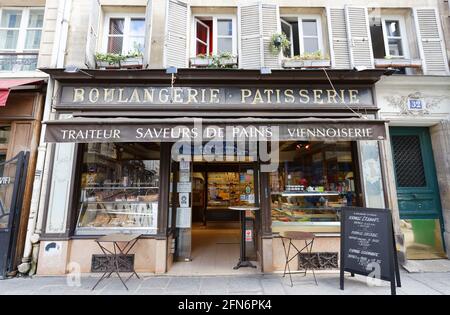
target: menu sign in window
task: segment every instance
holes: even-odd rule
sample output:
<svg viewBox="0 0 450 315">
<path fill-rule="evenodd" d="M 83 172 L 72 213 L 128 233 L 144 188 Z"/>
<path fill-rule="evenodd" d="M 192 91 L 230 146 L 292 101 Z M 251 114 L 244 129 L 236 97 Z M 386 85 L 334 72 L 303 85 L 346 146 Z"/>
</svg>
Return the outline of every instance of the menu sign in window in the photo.
<svg viewBox="0 0 450 315">
<path fill-rule="evenodd" d="M 343 289 L 343 277 L 344 271 L 352 272 L 352 275 L 357 274 L 391 282 L 391 286 L 392 294 L 395 294 L 395 278 L 394 273 L 397 277 L 397 283 L 400 287 L 400 280 L 398 270 L 398 266 L 392 224 L 391 212 L 387 209 L 359 208 L 353 207 L 344 207 L 341 213 L 341 289 Z"/>
</svg>

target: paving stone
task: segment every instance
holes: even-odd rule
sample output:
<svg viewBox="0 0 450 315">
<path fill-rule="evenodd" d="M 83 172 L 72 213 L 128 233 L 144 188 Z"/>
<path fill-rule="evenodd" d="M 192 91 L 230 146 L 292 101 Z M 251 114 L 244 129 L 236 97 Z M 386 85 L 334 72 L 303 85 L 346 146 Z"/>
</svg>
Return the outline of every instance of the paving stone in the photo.
<svg viewBox="0 0 450 315">
<path fill-rule="evenodd" d="M 247 292 L 247 294 L 255 292 L 261 292 L 263 291 L 259 277 L 233 277 L 229 279 L 229 292 L 232 293 L 243 292 Z"/>
</svg>

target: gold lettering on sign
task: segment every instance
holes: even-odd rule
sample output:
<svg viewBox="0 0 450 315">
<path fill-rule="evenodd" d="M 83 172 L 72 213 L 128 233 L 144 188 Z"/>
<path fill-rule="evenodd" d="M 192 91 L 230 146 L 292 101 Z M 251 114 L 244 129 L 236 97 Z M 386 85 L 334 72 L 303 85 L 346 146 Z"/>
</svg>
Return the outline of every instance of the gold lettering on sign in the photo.
<svg viewBox="0 0 450 315">
<path fill-rule="evenodd" d="M 211 89 L 210 92 L 210 103 L 219 103 L 219 96 L 220 90 L 218 89 Z"/>
<path fill-rule="evenodd" d="M 149 102 L 153 103 L 154 97 L 154 89 L 152 88 L 152 89 L 148 90 L 150 89 L 144 89 L 144 97 L 143 101 L 145 102 Z"/>
<path fill-rule="evenodd" d="M 167 102 L 168 102 L 169 96 L 169 90 L 167 89 L 161 89 L 159 92 L 159 101 L 164 103 Z"/>
<path fill-rule="evenodd" d="M 288 89 L 284 91 L 285 97 L 286 104 L 287 103 L 294 103 L 295 101 L 294 94 L 293 96 L 294 92 L 292 89 Z"/>
<path fill-rule="evenodd" d="M 267 103 L 270 104 L 272 103 L 271 99 L 273 94 L 274 94 L 274 91 L 271 89 L 265 89 L 264 92 L 266 95 L 267 99 Z"/>
<path fill-rule="evenodd" d="M 337 95 L 338 95 L 335 90 L 327 90 L 328 103 L 331 104 L 331 103 L 335 103 L 335 104 L 339 102 L 336 99 Z"/>
<path fill-rule="evenodd" d="M 252 104 L 256 104 L 257 102 L 260 103 L 264 103 L 261 93 L 259 89 L 256 89 Z"/>
<path fill-rule="evenodd" d="M 135 88 L 132 93 L 130 98 L 129 102 L 134 103 L 140 103 L 140 98 L 138 92 L 139 91 Z"/>
<path fill-rule="evenodd" d="M 198 103 L 197 94 L 198 96 L 198 91 L 195 89 L 189 89 L 188 92 L 188 103 Z"/>
<path fill-rule="evenodd" d="M 359 104 L 359 100 L 358 96 L 359 92 L 358 90 L 349 90 L 350 103 L 353 104 Z"/>
<path fill-rule="evenodd" d="M 280 94 L 281 90 L 280 92 L 280 89 L 276 89 L 276 103 L 279 104 L 281 103 Z"/>
<path fill-rule="evenodd" d="M 96 103 L 98 101 L 99 97 L 99 90 L 96 88 L 92 88 L 89 93 L 89 101 L 92 103 Z"/>
<path fill-rule="evenodd" d="M 314 103 L 321 104 L 323 104 L 323 100 L 321 99 L 323 91 L 321 90 L 313 90 L 314 96 Z"/>
<path fill-rule="evenodd" d="M 181 103 L 183 102 L 182 93 L 182 89 L 180 88 L 174 88 L 174 95 L 173 102 L 176 103 Z"/>
<path fill-rule="evenodd" d="M 126 99 L 122 98 L 124 97 L 123 93 L 124 95 L 124 90 L 125 89 L 121 88 L 119 90 L 118 102 L 123 103 L 128 102 L 128 98 L 124 98 Z"/>
<path fill-rule="evenodd" d="M 304 89 L 303 89 L 299 91 L 300 98 L 300 102 L 304 104 L 306 104 L 310 102 L 310 97 L 308 93 L 308 90 Z"/>
<path fill-rule="evenodd" d="M 241 89 L 241 103 L 246 103 L 248 97 L 249 98 L 251 95 L 252 94 L 250 89 Z"/>
<path fill-rule="evenodd" d="M 105 103 L 108 102 L 113 102 L 114 100 L 114 95 L 115 89 L 104 88 L 104 96 L 103 98 Z"/>
<path fill-rule="evenodd" d="M 83 102 L 84 100 L 84 96 L 85 92 L 83 88 L 74 88 L 73 102 Z"/>
</svg>

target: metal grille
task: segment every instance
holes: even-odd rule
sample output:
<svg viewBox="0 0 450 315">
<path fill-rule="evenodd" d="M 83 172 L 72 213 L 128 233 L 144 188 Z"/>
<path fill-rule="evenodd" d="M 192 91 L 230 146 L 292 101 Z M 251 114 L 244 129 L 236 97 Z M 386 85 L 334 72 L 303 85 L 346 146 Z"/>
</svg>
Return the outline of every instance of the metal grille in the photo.
<svg viewBox="0 0 450 315">
<path fill-rule="evenodd" d="M 420 140 L 419 136 L 392 136 L 392 142 L 395 168 L 397 183 L 398 187 L 426 187 L 426 182 L 425 173 L 421 151 Z"/>
<path fill-rule="evenodd" d="M 298 270 L 311 269 L 321 270 L 332 269 L 338 269 L 338 252 L 318 252 L 316 253 L 300 253 L 298 257 Z"/>
<path fill-rule="evenodd" d="M 108 270 L 112 270 L 113 266 L 109 266 L 111 263 L 111 255 L 102 255 L 92 254 L 91 268 L 91 272 L 104 272 Z M 119 271 L 124 272 L 132 272 L 134 268 L 134 254 L 130 254 L 128 255 L 121 255 L 121 260 L 119 260 Z"/>
</svg>

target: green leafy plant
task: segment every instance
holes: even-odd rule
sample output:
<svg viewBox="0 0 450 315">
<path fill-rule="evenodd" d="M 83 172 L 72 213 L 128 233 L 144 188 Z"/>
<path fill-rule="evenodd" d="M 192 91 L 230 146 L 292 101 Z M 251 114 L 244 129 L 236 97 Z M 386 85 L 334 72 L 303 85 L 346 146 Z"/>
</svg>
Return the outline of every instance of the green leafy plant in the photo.
<svg viewBox="0 0 450 315">
<path fill-rule="evenodd" d="M 209 54 L 198 54 L 197 53 L 196 58 L 203 59 L 207 59 L 211 57 Z"/>
<path fill-rule="evenodd" d="M 120 62 L 121 61 L 125 59 L 126 57 L 120 54 L 108 53 L 96 53 L 95 55 L 95 59 L 98 61 L 105 62 L 109 64 L 110 65 L 119 64 Z"/>
<path fill-rule="evenodd" d="M 213 55 L 212 58 L 211 65 L 210 63 L 209 68 L 234 68 L 236 65 L 232 62 L 225 62 L 228 60 L 232 60 L 236 58 L 232 53 L 228 52 L 221 52 L 221 53 L 217 55 Z"/>
<path fill-rule="evenodd" d="M 277 55 L 281 53 L 281 51 L 290 47 L 290 41 L 289 41 L 284 33 L 276 33 L 272 35 L 269 45 L 269 49 L 270 51 L 273 55 Z"/>
<path fill-rule="evenodd" d="M 291 58 L 288 59 L 292 60 L 321 60 L 330 59 L 323 55 L 321 51 L 315 51 L 317 52 L 309 53 L 305 53 L 301 55 L 297 55 Z"/>
<path fill-rule="evenodd" d="M 130 52 L 126 55 L 124 55 L 124 59 L 129 58 L 142 58 L 143 56 L 143 54 L 139 51 L 132 51 L 134 52 Z"/>
</svg>

